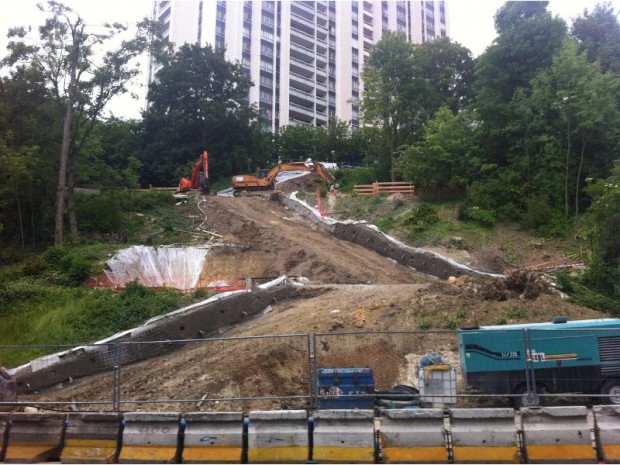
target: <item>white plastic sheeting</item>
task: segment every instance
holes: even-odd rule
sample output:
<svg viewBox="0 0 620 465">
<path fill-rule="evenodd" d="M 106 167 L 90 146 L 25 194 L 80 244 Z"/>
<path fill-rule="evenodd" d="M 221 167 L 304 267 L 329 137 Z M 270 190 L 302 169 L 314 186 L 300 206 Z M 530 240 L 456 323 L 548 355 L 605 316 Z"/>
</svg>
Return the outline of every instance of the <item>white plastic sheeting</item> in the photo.
<svg viewBox="0 0 620 465">
<path fill-rule="evenodd" d="M 142 246 L 135 246 L 120 251 L 106 263 L 111 270 L 105 270 L 105 273 L 115 287 L 123 287 L 131 281 L 137 280 L 146 287 L 167 287 L 182 290 L 191 290 L 196 288 L 209 249 L 196 247 L 161 247 L 157 248 Z"/>
</svg>

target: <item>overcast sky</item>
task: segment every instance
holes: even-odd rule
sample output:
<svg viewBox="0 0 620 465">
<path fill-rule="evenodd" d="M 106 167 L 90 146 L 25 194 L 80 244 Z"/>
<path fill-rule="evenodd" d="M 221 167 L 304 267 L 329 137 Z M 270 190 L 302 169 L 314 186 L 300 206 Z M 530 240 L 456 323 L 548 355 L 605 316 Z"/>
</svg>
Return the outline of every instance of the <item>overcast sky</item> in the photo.
<svg viewBox="0 0 620 465">
<path fill-rule="evenodd" d="M 451 38 L 470 49 L 474 56 L 480 55 L 495 37 L 493 16 L 504 0 L 447 0 L 450 34 Z M 65 4 L 77 11 L 88 23 L 97 24 L 114 21 L 131 25 L 150 14 L 152 2 L 148 0 L 60 0 Z M 22 0 L 18 1 L 4 0 L 5 5 L 4 14 L 0 16 L 0 55 L 4 57 L 7 40 L 5 35 L 10 27 L 24 25 L 38 26 L 44 20 L 36 6 L 37 0 Z M 110 104 L 110 109 L 116 116 L 128 118 L 138 118 L 143 107 L 146 84 L 146 64 L 143 68 L 144 73 L 133 85 L 134 91 L 142 96 L 138 101 L 125 96 L 118 98 Z M 551 0 L 549 10 L 553 13 L 561 16 L 570 24 L 571 18 L 581 15 L 585 7 L 592 10 L 599 0 Z M 612 0 L 612 4 L 618 13 L 620 9 L 620 0 Z M 10 9 L 5 6 L 10 2 Z"/>
</svg>

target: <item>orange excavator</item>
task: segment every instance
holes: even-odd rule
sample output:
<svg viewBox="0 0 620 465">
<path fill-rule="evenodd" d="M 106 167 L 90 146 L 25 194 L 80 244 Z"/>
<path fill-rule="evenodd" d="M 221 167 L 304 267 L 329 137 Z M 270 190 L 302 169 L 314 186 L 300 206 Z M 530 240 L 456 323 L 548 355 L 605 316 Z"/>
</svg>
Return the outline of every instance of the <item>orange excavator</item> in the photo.
<svg viewBox="0 0 620 465">
<path fill-rule="evenodd" d="M 267 173 L 265 177 L 258 177 L 250 175 L 237 175 L 232 177 L 233 194 L 237 195 L 243 191 L 249 191 L 272 190 L 275 186 L 275 181 L 278 173 L 285 171 L 303 171 L 316 172 L 331 188 L 335 186 L 335 180 L 333 177 L 321 163 L 309 161 L 307 162 L 293 162 L 280 164 L 274 167 Z"/>
<path fill-rule="evenodd" d="M 182 178 L 176 193 L 186 192 L 192 189 L 201 189 L 204 194 L 209 194 L 210 190 L 208 168 L 208 154 L 205 150 L 200 157 L 194 163 L 192 171 L 191 178 Z"/>
</svg>

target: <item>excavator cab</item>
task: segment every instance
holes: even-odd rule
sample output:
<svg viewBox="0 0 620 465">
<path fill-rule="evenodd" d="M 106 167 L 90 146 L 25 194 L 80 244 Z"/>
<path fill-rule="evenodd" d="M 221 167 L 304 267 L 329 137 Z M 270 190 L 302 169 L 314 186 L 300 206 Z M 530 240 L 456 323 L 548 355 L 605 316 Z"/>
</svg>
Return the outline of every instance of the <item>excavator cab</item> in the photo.
<svg viewBox="0 0 620 465">
<path fill-rule="evenodd" d="M 178 189 L 174 193 L 179 193 L 186 192 L 192 189 L 200 189 L 205 194 L 210 194 L 210 187 L 208 169 L 208 154 L 205 150 L 202 155 L 195 162 L 192 171 L 191 178 L 181 178 Z"/>
</svg>

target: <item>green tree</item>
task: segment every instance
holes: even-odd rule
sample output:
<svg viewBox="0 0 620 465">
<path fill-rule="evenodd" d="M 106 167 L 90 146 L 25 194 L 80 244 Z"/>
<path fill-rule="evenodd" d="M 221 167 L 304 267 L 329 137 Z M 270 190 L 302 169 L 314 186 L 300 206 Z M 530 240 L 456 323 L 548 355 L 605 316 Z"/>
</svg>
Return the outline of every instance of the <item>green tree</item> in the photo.
<svg viewBox="0 0 620 465">
<path fill-rule="evenodd" d="M 616 103 L 620 94 L 620 81 L 610 73 L 602 73 L 597 65 L 589 62 L 586 55 L 578 53 L 577 44 L 573 41 L 566 41 L 562 51 L 555 57 L 549 70 L 542 72 L 533 82 L 532 98 L 539 105 L 539 109 L 546 112 L 551 124 L 555 123 L 563 129 L 564 137 L 560 139 L 565 150 L 564 175 L 564 198 L 565 214 L 567 218 L 573 204 L 573 211 L 576 219 L 580 209 L 580 195 L 583 184 L 584 172 L 589 164 L 586 158 L 594 142 L 598 142 L 598 151 L 606 143 L 608 152 L 612 151 L 617 142 L 617 128 L 620 123 L 620 112 Z M 601 158 L 605 155 L 599 152 L 596 157 Z M 596 156 L 591 154 L 590 159 Z"/>
<path fill-rule="evenodd" d="M 468 113 L 461 113 L 455 116 L 448 107 L 442 107 L 428 124 L 425 129 L 422 140 L 408 147 L 402 152 L 397 164 L 397 169 L 404 179 L 415 182 L 417 186 L 429 188 L 458 187 L 468 189 L 480 168 L 480 162 L 476 155 L 473 128 Z"/>
<path fill-rule="evenodd" d="M 443 106 L 447 106 L 455 114 L 463 109 L 471 102 L 473 95 L 474 60 L 469 49 L 446 38 L 442 38 L 414 46 L 413 51 L 413 57 L 416 67 L 416 73 L 425 82 L 424 91 L 420 96 L 419 105 L 423 107 L 428 118 L 432 118 L 437 111 Z"/>
<path fill-rule="evenodd" d="M 598 61 L 601 65 L 604 72 L 608 71 L 612 71 L 615 75 L 620 77 L 620 24 L 618 21 L 618 14 L 609 2 L 597 4 L 592 12 L 585 9 L 583 15 L 575 19 L 572 24 L 571 30 L 571 34 L 579 41 L 580 49 L 586 52 L 590 62 Z"/>
<path fill-rule="evenodd" d="M 507 2 L 496 12 L 495 23 L 498 36 L 494 41 L 476 61 L 475 72 L 475 107 L 480 120 L 480 138 L 486 161 L 503 166 L 507 163 L 506 156 L 510 151 L 509 147 L 512 142 L 507 136 L 505 129 L 513 120 L 512 109 L 509 104 L 518 89 L 529 89 L 532 78 L 551 65 L 553 56 L 561 49 L 563 41 L 566 36 L 566 25 L 562 19 L 553 16 L 545 10 L 548 2 Z"/>
<path fill-rule="evenodd" d="M 245 170 L 253 158 L 258 156 L 257 150 L 261 147 L 262 128 L 255 110 L 246 105 L 251 82 L 239 65 L 226 61 L 223 50 L 215 50 L 210 46 L 186 45 L 181 47 L 159 71 L 148 92 L 149 107 L 144 116 L 144 128 L 143 135 L 145 147 L 141 159 L 144 164 L 143 183 L 157 185 L 172 185 L 190 172 L 192 163 L 204 149 L 210 153 L 210 169 L 216 176 L 223 177 Z"/>
<path fill-rule="evenodd" d="M 24 27 L 11 28 L 8 36 L 18 40 L 9 42 L 9 55 L 5 62 L 18 68 L 28 66 L 35 68 L 49 89 L 63 120 L 62 140 L 59 157 L 55 223 L 55 244 L 63 244 L 65 199 L 68 205 L 71 236 L 72 240 L 77 240 L 77 219 L 75 214 L 74 193 L 77 158 L 87 142 L 96 122 L 101 116 L 103 110 L 112 97 L 127 91 L 127 83 L 140 72 L 135 59 L 147 49 L 150 35 L 154 29 L 152 23 L 145 21 L 139 24 L 134 38 L 123 41 L 116 49 L 109 46 L 128 28 L 119 24 L 107 24 L 97 28 L 97 33 L 89 32 L 89 28 L 80 15 L 70 8 L 54 1 L 48 1 L 47 7 L 40 5 L 40 9 L 50 15 L 44 25 L 39 28 L 39 40 L 33 43 L 27 43 L 27 31 Z M 95 51 L 107 45 L 108 49 L 98 61 Z"/>
<path fill-rule="evenodd" d="M 365 90 L 361 106 L 364 121 L 369 124 L 375 124 L 382 128 L 388 145 L 390 164 L 390 180 L 395 181 L 395 158 L 396 150 L 404 140 L 410 123 L 419 109 L 412 105 L 409 96 L 415 94 L 415 86 L 419 84 L 419 80 L 414 79 L 414 65 L 411 45 L 402 34 L 386 32 L 383 37 L 375 46 L 370 56 L 364 65 L 363 74 Z"/>
<path fill-rule="evenodd" d="M 620 296 L 620 158 L 615 163 L 610 175 L 607 179 L 593 181 L 586 190 L 593 200 L 584 218 L 584 234 L 591 239 L 593 246 L 593 257 L 584 277 L 585 282 L 610 295 Z"/>
</svg>

